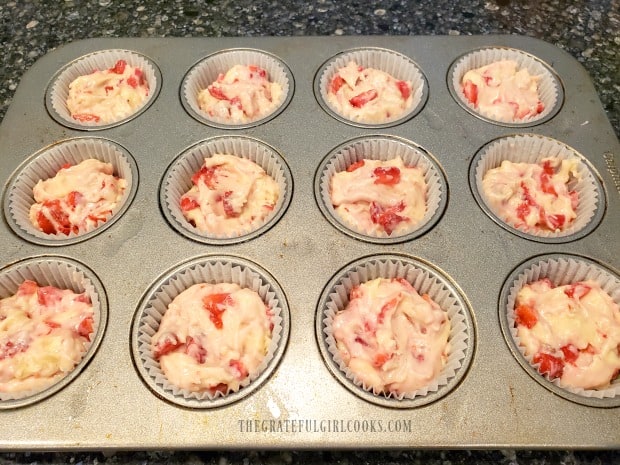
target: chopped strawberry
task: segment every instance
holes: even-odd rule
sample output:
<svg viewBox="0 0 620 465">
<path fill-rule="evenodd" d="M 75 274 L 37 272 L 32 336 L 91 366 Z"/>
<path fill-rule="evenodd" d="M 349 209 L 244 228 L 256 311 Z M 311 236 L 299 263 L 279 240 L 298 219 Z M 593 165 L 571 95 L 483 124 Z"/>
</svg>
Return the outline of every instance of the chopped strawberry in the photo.
<svg viewBox="0 0 620 465">
<path fill-rule="evenodd" d="M 70 167 L 74 166 L 69 163 L 66 163 L 62 165 L 58 171 L 59 173 L 60 171 L 60 170 L 72 168 Z"/>
<path fill-rule="evenodd" d="M 398 298 L 396 297 L 395 297 L 383 305 L 377 317 L 377 321 L 379 324 L 382 323 L 387 313 L 391 311 L 396 306 L 398 302 Z"/>
<path fill-rule="evenodd" d="M 361 290 L 359 286 L 356 286 L 352 288 L 349 294 L 349 299 L 351 300 L 359 298 L 362 294 Z"/>
<path fill-rule="evenodd" d="M 134 71 L 134 75 L 136 76 L 139 85 L 144 85 L 145 83 L 144 73 L 143 73 L 141 69 L 137 68 Z"/>
<path fill-rule="evenodd" d="M 554 231 L 560 229 L 565 223 L 566 219 L 565 215 L 561 214 L 557 214 L 555 215 L 546 215 L 546 221 L 545 221 L 549 227 L 549 229 L 554 230 Z"/>
<path fill-rule="evenodd" d="M 85 338 L 90 341 L 90 336 L 93 331 L 93 321 L 92 317 L 88 316 L 88 317 L 82 319 L 78 325 L 77 329 L 77 333 L 81 336 Z"/>
<path fill-rule="evenodd" d="M 549 160 L 546 160 L 543 164 L 543 172 L 540 177 L 541 185 L 543 192 L 553 195 L 557 197 L 558 195 L 552 183 L 551 182 L 551 178 L 554 174 L 554 169 L 551 164 Z"/>
<path fill-rule="evenodd" d="M 576 283 L 572 284 L 565 289 L 564 292 L 570 299 L 578 300 L 582 298 L 590 292 L 591 287 L 581 282 Z"/>
<path fill-rule="evenodd" d="M 204 182 L 206 186 L 210 189 L 214 188 L 217 181 L 216 178 L 216 168 L 212 168 L 203 166 L 192 176 L 192 181 L 194 185 L 198 185 L 200 181 Z"/>
<path fill-rule="evenodd" d="M 248 65 L 248 69 L 253 73 L 257 73 L 260 77 L 266 77 L 266 70 L 256 65 Z"/>
<path fill-rule="evenodd" d="M 53 224 L 41 210 L 37 214 L 37 222 L 42 231 L 47 234 L 55 234 L 56 230 Z"/>
<path fill-rule="evenodd" d="M 213 85 L 211 85 L 207 87 L 210 94 L 210 95 L 219 100 L 229 100 L 229 99 L 224 93 L 221 87 L 217 87 Z"/>
<path fill-rule="evenodd" d="M 46 286 L 37 288 L 37 293 L 38 303 L 43 306 L 48 307 L 56 304 L 62 300 L 61 290 L 51 286 Z"/>
<path fill-rule="evenodd" d="M 110 68 L 110 71 L 116 74 L 123 74 L 125 70 L 127 64 L 126 61 L 121 59 L 122 60 L 118 60 L 115 64 L 114 67 Z"/>
<path fill-rule="evenodd" d="M 180 206 L 181 210 L 186 212 L 197 208 L 200 208 L 200 205 L 196 199 L 187 196 L 183 196 L 180 200 Z"/>
<path fill-rule="evenodd" d="M 243 106 L 241 100 L 238 96 L 236 96 L 230 100 L 230 105 L 238 110 L 243 110 Z"/>
<path fill-rule="evenodd" d="M 98 122 L 100 121 L 100 117 L 98 115 L 86 113 L 82 113 L 78 114 L 74 114 L 72 115 L 73 119 L 74 119 L 81 122 L 88 122 L 92 121 L 94 122 Z"/>
<path fill-rule="evenodd" d="M 538 100 L 537 105 L 535 110 L 536 114 L 539 114 L 543 112 L 545 107 L 543 103 L 544 102 L 539 101 Z"/>
<path fill-rule="evenodd" d="M 234 208 L 230 201 L 230 197 L 232 196 L 233 192 L 231 191 L 227 191 L 221 199 L 226 216 L 230 218 L 239 216 L 239 214 Z"/>
<path fill-rule="evenodd" d="M 398 282 L 399 283 L 404 287 L 409 290 L 413 290 L 414 289 L 410 282 L 403 278 L 392 278 L 392 281 Z"/>
<path fill-rule="evenodd" d="M 222 315 L 226 309 L 226 305 L 230 305 L 232 303 L 232 299 L 229 293 L 217 293 L 208 295 L 203 298 L 203 305 L 206 311 L 209 312 L 209 317 L 211 321 L 217 329 L 222 329 L 223 325 L 222 319 Z"/>
<path fill-rule="evenodd" d="M 530 329 L 535 326 L 538 321 L 537 313 L 531 306 L 524 304 L 519 304 L 515 310 L 516 316 L 515 322 L 516 320 L 517 325 L 522 325 Z"/>
<path fill-rule="evenodd" d="M 579 356 L 580 352 L 574 345 L 570 344 L 569 344 L 562 347 L 561 346 L 561 350 L 563 353 L 564 357 L 564 361 L 570 363 L 574 365 L 576 361 Z"/>
<path fill-rule="evenodd" d="M 377 98 L 378 94 L 375 89 L 371 89 L 355 96 L 350 99 L 349 102 L 353 107 L 357 108 L 361 108 L 369 102 Z"/>
<path fill-rule="evenodd" d="M 403 100 L 407 100 L 411 94 L 411 89 L 408 83 L 400 80 L 396 82 L 396 84 L 402 96 Z"/>
<path fill-rule="evenodd" d="M 379 353 L 374 357 L 373 362 L 373 366 L 377 368 L 378 368 L 384 365 L 387 361 L 391 359 L 391 355 L 389 355 L 385 353 Z"/>
<path fill-rule="evenodd" d="M 399 215 L 396 213 L 403 211 L 405 207 L 403 201 L 396 205 L 385 208 L 379 204 L 373 201 L 370 206 L 370 212 L 371 220 L 373 223 L 381 225 L 387 234 L 390 235 L 399 223 L 407 220 L 408 219 Z"/>
<path fill-rule="evenodd" d="M 201 364 L 205 361 L 207 354 L 206 349 L 197 341 L 191 336 L 188 336 L 186 340 L 185 351 L 186 354 L 195 359 L 197 363 Z"/>
<path fill-rule="evenodd" d="M 579 194 L 575 191 L 571 191 L 570 190 L 569 195 L 571 202 L 571 208 L 576 209 L 578 209 L 577 208 L 579 204 Z"/>
<path fill-rule="evenodd" d="M 400 179 L 400 172 L 399 168 L 395 167 L 391 167 L 385 168 L 381 167 L 377 167 L 373 172 L 373 177 L 375 177 L 374 184 L 391 185 L 399 184 Z"/>
<path fill-rule="evenodd" d="M 330 91 L 335 94 L 345 83 L 345 81 L 341 76 L 337 74 L 332 80 L 330 86 Z"/>
<path fill-rule="evenodd" d="M 209 388 L 209 392 L 213 395 L 217 394 L 218 392 L 224 394 L 226 394 L 228 390 L 228 385 L 224 383 L 220 383 L 215 386 L 213 386 Z"/>
<path fill-rule="evenodd" d="M 358 169 L 359 168 L 363 167 L 365 163 L 363 159 L 362 159 L 348 166 L 346 170 L 348 172 L 352 172 Z"/>
<path fill-rule="evenodd" d="M 242 361 L 238 360 L 230 360 L 229 365 L 233 370 L 236 374 L 237 378 L 241 380 L 247 377 L 249 373 Z"/>
<path fill-rule="evenodd" d="M 133 88 L 135 88 L 134 89 L 138 87 L 138 81 L 136 77 L 137 76 L 129 76 L 131 77 L 127 78 L 127 84 Z"/>
<path fill-rule="evenodd" d="M 81 293 L 81 294 L 76 295 L 74 299 L 75 302 L 79 302 L 89 304 L 91 303 L 91 300 L 89 296 L 85 293 Z"/>
<path fill-rule="evenodd" d="M 67 201 L 67 202 L 72 209 L 75 209 L 78 204 L 80 203 L 83 198 L 83 196 L 80 192 L 76 191 L 72 191 L 68 194 Z"/>
<path fill-rule="evenodd" d="M 359 336 L 355 336 L 357 337 L 353 340 L 357 343 L 363 346 L 368 347 L 369 345 L 364 339 Z"/>
<path fill-rule="evenodd" d="M 25 280 L 19 287 L 17 291 L 19 295 L 31 295 L 35 293 L 39 287 L 37 283 L 33 281 L 29 280 Z"/>
<path fill-rule="evenodd" d="M 107 96 L 108 94 L 108 93 L 114 90 L 114 87 L 112 86 L 106 85 L 108 86 L 104 86 L 104 89 L 106 93 Z"/>
<path fill-rule="evenodd" d="M 67 214 L 64 210 L 59 200 L 55 200 L 51 201 L 47 201 L 43 203 L 43 207 L 48 209 L 48 211 L 53 220 L 55 220 L 58 225 L 58 232 L 68 235 L 71 231 L 72 224 Z"/>
<path fill-rule="evenodd" d="M 533 359 L 534 363 L 539 364 L 539 368 L 538 369 L 541 374 L 545 374 L 552 378 L 557 378 L 562 376 L 563 372 L 564 365 L 563 360 L 550 354 L 542 352 L 536 354 Z"/>
<path fill-rule="evenodd" d="M 3 345 L 0 345 L 0 361 L 6 358 L 10 358 L 18 354 L 18 353 L 26 351 L 28 348 L 28 344 L 22 341 L 19 341 L 16 343 L 10 340 Z"/>
<path fill-rule="evenodd" d="M 468 101 L 475 105 L 477 104 L 478 98 L 478 90 L 476 85 L 470 81 L 468 81 L 463 84 L 463 92 Z"/>
<path fill-rule="evenodd" d="M 45 323 L 48 327 L 52 329 L 59 328 L 61 327 L 61 324 L 52 320 L 46 320 Z"/>
<path fill-rule="evenodd" d="M 157 359 L 173 351 L 181 345 L 181 344 L 175 334 L 169 333 L 159 340 L 154 349 L 154 358 Z"/>
</svg>

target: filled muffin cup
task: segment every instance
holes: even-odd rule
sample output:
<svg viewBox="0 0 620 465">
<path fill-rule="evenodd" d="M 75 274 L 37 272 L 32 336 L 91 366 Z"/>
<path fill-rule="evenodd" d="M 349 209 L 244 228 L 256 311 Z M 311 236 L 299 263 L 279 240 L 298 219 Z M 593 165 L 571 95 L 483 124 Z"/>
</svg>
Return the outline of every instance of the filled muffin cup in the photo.
<svg viewBox="0 0 620 465">
<path fill-rule="evenodd" d="M 617 305 L 620 305 L 620 276 L 605 265 L 586 257 L 568 254 L 549 254 L 534 257 L 522 263 L 508 276 L 502 288 L 499 302 L 499 315 L 502 332 L 509 348 L 518 362 L 533 379 L 552 392 L 564 398 L 579 404 L 595 407 L 620 407 L 620 377 L 616 376 L 609 387 L 601 389 L 585 389 L 564 385 L 559 378 L 550 379 L 548 375 L 541 374 L 538 370 L 539 366 L 533 360 L 533 355 L 525 355 L 525 348 L 521 345 L 517 330 L 516 315 L 516 299 L 519 292 L 525 285 L 541 279 L 549 279 L 554 286 L 561 286 L 586 280 L 592 280 L 598 283 L 603 291 L 607 293 Z"/>
<path fill-rule="evenodd" d="M 199 242 L 217 245 L 237 243 L 251 239 L 265 232 L 279 221 L 290 203 L 292 197 L 293 179 L 289 168 L 283 157 L 272 147 L 256 139 L 243 136 L 220 136 L 205 140 L 189 148 L 176 157 L 164 174 L 160 189 L 160 202 L 164 215 L 173 228 L 182 235 Z M 279 190 L 278 199 L 273 209 L 260 225 L 241 226 L 236 229 L 217 234 L 202 231 L 186 219 L 181 209 L 180 198 L 192 188 L 192 177 L 204 163 L 206 159 L 217 154 L 226 154 L 250 160 L 259 166 L 278 184 Z"/>
<path fill-rule="evenodd" d="M 321 354 L 329 370 L 347 389 L 357 396 L 373 404 L 395 408 L 414 408 L 431 403 L 450 393 L 463 379 L 473 358 L 475 343 L 475 332 L 473 319 L 468 302 L 456 284 L 440 270 L 420 259 L 397 254 L 387 254 L 364 257 L 347 265 L 336 273 L 324 288 L 317 307 L 315 322 L 315 331 Z M 398 278 L 407 280 L 420 295 L 426 294 L 446 312 L 450 322 L 449 351 L 446 363 L 437 377 L 428 385 L 412 392 L 396 393 L 382 391 L 377 393 L 370 387 L 365 385 L 346 364 L 340 355 L 332 329 L 335 316 L 347 307 L 351 290 L 360 284 L 377 278 Z"/>
<path fill-rule="evenodd" d="M 447 78 L 448 87 L 451 94 L 458 104 L 473 115 L 488 122 L 509 127 L 526 127 L 540 124 L 554 117 L 560 109 L 564 100 L 564 90 L 560 79 L 551 66 L 534 56 L 521 50 L 505 47 L 491 47 L 474 50 L 459 57 L 449 67 Z M 527 116 L 521 119 L 515 119 L 511 117 L 500 119 L 481 110 L 468 100 L 462 88 L 462 79 L 467 72 L 503 60 L 511 60 L 517 62 L 517 70 L 526 69 L 530 75 L 538 77 L 538 96 L 544 107 L 543 111 L 535 115 Z"/>
<path fill-rule="evenodd" d="M 61 289 L 68 289 L 78 294 L 83 292 L 89 297 L 93 307 L 93 328 L 86 348 L 79 363 L 69 372 L 59 375 L 54 383 L 43 389 L 14 392 L 0 392 L 0 410 L 21 407 L 39 402 L 55 394 L 77 378 L 94 356 L 103 338 L 108 316 L 107 298 L 102 284 L 98 277 L 88 268 L 80 262 L 65 257 L 49 255 L 27 258 L 6 266 L 0 270 L 0 299 L 7 298 L 17 293 L 19 287 L 24 281 L 29 280 L 36 282 L 39 286 L 51 286 Z"/>
<path fill-rule="evenodd" d="M 88 239 L 110 227 L 127 210 L 137 191 L 138 173 L 136 162 L 128 151 L 118 143 L 102 138 L 86 137 L 65 140 L 43 149 L 24 162 L 11 177 L 7 185 L 3 203 L 5 216 L 10 227 L 18 236 L 32 243 L 49 246 L 63 246 L 80 242 Z M 51 178 L 66 164 L 75 165 L 92 158 L 113 165 L 114 175 L 125 180 L 127 184 L 121 200 L 107 217 L 106 222 L 100 222 L 95 226 L 87 226 L 76 232 L 72 231 L 67 235 L 61 233 L 47 234 L 33 225 L 29 217 L 31 206 L 35 203 L 33 188 L 39 181 Z"/>
<path fill-rule="evenodd" d="M 469 172 L 470 186 L 478 204 L 488 216 L 505 229 L 521 237 L 535 241 L 549 243 L 561 243 L 573 241 L 589 234 L 598 226 L 605 212 L 606 199 L 599 175 L 585 157 L 572 148 L 561 142 L 548 137 L 531 134 L 520 134 L 498 138 L 482 147 L 473 158 Z M 568 181 L 568 189 L 578 193 L 578 204 L 576 208 L 576 217 L 568 226 L 556 231 L 537 227 L 532 229 L 508 223 L 506 218 L 489 202 L 482 185 L 485 174 L 491 169 L 499 167 L 504 160 L 516 163 L 539 164 L 545 158 L 564 160 L 577 159 L 577 176 Z"/>
<path fill-rule="evenodd" d="M 52 79 L 46 91 L 45 101 L 48 112 L 59 123 L 70 128 L 88 131 L 102 130 L 123 124 L 135 118 L 142 113 L 153 103 L 160 91 L 162 78 L 160 70 L 153 60 L 139 53 L 133 51 L 120 49 L 109 49 L 94 52 L 80 57 L 64 66 Z M 148 94 L 146 99 L 129 114 L 121 114 L 115 121 L 103 122 L 78 120 L 73 117 L 67 105 L 70 84 L 79 77 L 88 75 L 94 72 L 113 68 L 119 60 L 124 60 L 127 65 L 140 69 L 148 86 Z"/>
<path fill-rule="evenodd" d="M 398 243 L 413 239 L 426 233 L 439 221 L 447 205 L 448 189 L 446 178 L 438 162 L 423 148 L 407 140 L 392 136 L 382 135 L 357 137 L 333 149 L 323 160 L 319 166 L 315 175 L 314 186 L 315 195 L 319 208 L 330 223 L 346 234 L 366 242 L 383 244 Z M 424 215 L 419 221 L 396 229 L 390 234 L 384 231 L 379 233 L 366 230 L 361 226 L 350 222 L 343 218 L 336 212 L 331 199 L 331 179 L 335 174 L 364 159 L 388 161 L 399 156 L 407 167 L 415 167 L 421 170 L 426 186 L 426 194 L 425 198 L 426 208 Z"/>
<path fill-rule="evenodd" d="M 214 127 L 224 129 L 241 129 L 260 125 L 274 118 L 284 110 L 292 98 L 294 91 L 294 81 L 292 73 L 286 64 L 279 58 L 265 51 L 246 48 L 240 48 L 221 51 L 208 56 L 196 63 L 187 73 L 182 82 L 180 90 L 181 101 L 184 108 L 193 118 L 202 123 Z M 243 122 L 234 122 L 224 118 L 210 115 L 200 107 L 198 96 L 201 91 L 218 80 L 218 76 L 223 75 L 235 65 L 258 66 L 266 71 L 268 80 L 279 85 L 282 91 L 279 101 L 275 102 L 275 107 L 269 112 Z"/>
<path fill-rule="evenodd" d="M 197 258 L 182 264 L 169 271 L 150 287 L 135 314 L 132 326 L 132 353 L 137 370 L 149 388 L 159 397 L 179 406 L 199 409 L 223 406 L 247 397 L 264 383 L 275 369 L 284 352 L 288 337 L 290 325 L 289 309 L 283 291 L 273 277 L 265 270 L 250 261 L 232 256 L 208 256 Z M 154 358 L 151 347 L 151 342 L 170 303 L 182 292 L 193 285 L 201 283 L 232 283 L 256 292 L 271 310 L 273 327 L 269 346 L 262 363 L 241 382 L 237 391 L 229 386 L 227 391 L 219 390 L 192 391 L 180 388 L 169 382 L 162 370 L 159 361 Z"/>
<path fill-rule="evenodd" d="M 314 90 L 315 96 L 323 109 L 335 119 L 357 127 L 374 128 L 379 128 L 395 126 L 408 120 L 420 112 L 426 103 L 429 91 L 427 80 L 420 67 L 415 62 L 405 55 L 389 49 L 370 47 L 366 47 L 342 51 L 328 60 L 321 66 L 314 79 Z M 387 73 L 397 80 L 412 82 L 412 100 L 409 106 L 403 112 L 380 121 L 372 122 L 362 120 L 357 116 L 334 106 L 327 97 L 331 82 L 340 69 L 346 66 L 351 61 L 364 68 L 371 68 Z"/>
</svg>

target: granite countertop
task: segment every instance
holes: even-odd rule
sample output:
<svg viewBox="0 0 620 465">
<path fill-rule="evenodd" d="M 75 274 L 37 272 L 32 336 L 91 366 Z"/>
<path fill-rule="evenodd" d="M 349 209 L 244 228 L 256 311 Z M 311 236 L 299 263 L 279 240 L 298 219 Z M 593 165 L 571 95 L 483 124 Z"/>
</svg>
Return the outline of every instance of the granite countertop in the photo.
<svg viewBox="0 0 620 465">
<path fill-rule="evenodd" d="M 22 76 L 36 60 L 61 45 L 75 40 L 98 37 L 183 37 L 349 35 L 443 35 L 520 34 L 545 40 L 568 52 L 582 64 L 588 72 L 616 134 L 620 136 L 620 0 L 576 0 L 569 2 L 558 0 L 418 0 L 319 0 L 304 2 L 265 0 L 146 0 L 135 2 L 121 0 L 63 1 L 26 0 L 4 1 L 0 5 L 0 38 L 3 52 L 0 58 L 0 122 L 4 117 Z M 597 464 L 620 463 L 620 451 L 534 451 L 490 450 L 486 451 L 409 451 L 221 452 L 158 451 L 144 452 L 120 452 L 109 456 L 98 453 L 7 453 L 0 456 L 0 464 L 53 463 L 91 464 L 104 463 L 155 464 L 172 463 L 194 464 L 303 463 L 410 463 L 451 464 L 472 463 L 495 464 Z"/>
</svg>

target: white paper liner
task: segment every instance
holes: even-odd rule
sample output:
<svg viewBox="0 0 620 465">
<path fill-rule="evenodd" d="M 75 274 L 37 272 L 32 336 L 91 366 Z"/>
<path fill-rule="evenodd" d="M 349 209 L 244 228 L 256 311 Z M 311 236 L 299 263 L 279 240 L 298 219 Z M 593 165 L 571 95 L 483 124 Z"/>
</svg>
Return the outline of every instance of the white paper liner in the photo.
<svg viewBox="0 0 620 465">
<path fill-rule="evenodd" d="M 466 310 L 456 296 L 456 292 L 427 270 L 404 261 L 388 260 L 369 260 L 347 271 L 333 287 L 322 313 L 323 332 L 329 353 L 345 377 L 356 386 L 375 395 L 398 400 L 413 399 L 433 393 L 451 382 L 463 364 L 469 344 L 473 343 L 465 314 Z M 377 278 L 402 278 L 407 280 L 421 295 L 425 293 L 447 313 L 450 322 L 449 351 L 446 363 L 436 379 L 426 386 L 415 391 L 397 394 L 393 393 L 377 392 L 363 383 L 348 367 L 341 357 L 332 332 L 333 319 L 338 312 L 344 310 L 348 304 L 350 291 L 361 284 Z"/>
<path fill-rule="evenodd" d="M 251 384 L 270 364 L 282 339 L 283 327 L 283 308 L 278 296 L 267 280 L 251 268 L 222 259 L 212 259 L 175 273 L 166 283 L 152 292 L 138 323 L 139 327 L 136 344 L 140 355 L 138 363 L 142 363 L 157 388 L 174 394 L 176 403 L 192 406 L 191 401 L 212 401 L 242 390 Z M 240 383 L 239 388 L 234 390 L 229 387 L 226 394 L 218 390 L 214 393 L 209 391 L 197 392 L 181 389 L 168 381 L 161 369 L 159 362 L 153 358 L 151 348 L 151 339 L 158 329 L 162 318 L 171 302 L 182 292 L 191 286 L 199 283 L 232 283 L 256 292 L 273 313 L 272 321 L 273 325 L 272 336 L 267 353 L 259 367 Z"/>
<path fill-rule="evenodd" d="M 100 298 L 95 286 L 85 271 L 70 262 L 52 258 L 42 257 L 43 258 L 25 260 L 10 266 L 0 271 L 0 299 L 10 297 L 17 292 L 20 284 L 27 280 L 32 280 L 40 286 L 53 286 L 60 289 L 69 289 L 78 294 L 84 292 L 90 297 L 93 308 L 93 331 L 82 355 L 83 360 L 75 366 L 72 371 L 59 375 L 54 383 L 42 389 L 8 393 L 0 392 L 0 402 L 5 401 L 24 399 L 49 390 L 56 393 L 54 386 L 66 379 L 72 379 L 79 375 L 80 369 L 78 369 L 87 353 L 91 350 L 91 346 L 99 339 L 94 336 L 104 327 L 99 324 L 105 320 L 102 316 L 102 311 Z"/>
<path fill-rule="evenodd" d="M 223 136 L 206 140 L 192 147 L 180 155 L 167 172 L 167 176 L 162 184 L 164 206 L 171 215 L 179 228 L 187 230 L 196 235 L 216 240 L 243 237 L 264 226 L 274 221 L 291 195 L 290 191 L 292 187 L 285 172 L 287 168 L 272 148 L 256 140 L 244 137 L 227 137 Z M 250 160 L 258 165 L 271 177 L 275 180 L 279 187 L 279 195 L 275 206 L 262 223 L 253 227 L 249 226 L 236 230 L 231 230 L 221 236 L 200 230 L 189 222 L 184 216 L 180 206 L 180 197 L 190 190 L 193 185 L 191 179 L 204 163 L 205 159 L 217 154 L 227 154 Z"/>
<path fill-rule="evenodd" d="M 414 146 L 401 140 L 382 137 L 367 137 L 353 141 L 333 153 L 331 160 L 326 164 L 320 179 L 320 197 L 328 212 L 342 224 L 353 231 L 370 237 L 389 238 L 395 238 L 411 235 L 426 225 L 435 215 L 446 195 L 441 174 L 430 161 L 425 153 Z M 336 211 L 331 200 L 331 178 L 338 172 L 344 171 L 349 166 L 358 161 L 366 159 L 387 161 L 399 157 L 401 158 L 406 166 L 419 168 L 422 172 L 426 185 L 426 210 L 422 219 L 416 223 L 408 224 L 404 227 L 402 222 L 389 236 L 384 230 L 378 234 L 373 231 L 368 231 L 340 216 Z"/>
<path fill-rule="evenodd" d="M 132 160 L 124 153 L 120 147 L 110 141 L 97 138 L 77 138 L 61 142 L 43 150 L 22 168 L 8 188 L 8 213 L 7 218 L 28 235 L 51 242 L 71 240 L 100 228 L 105 225 L 125 206 L 129 199 L 133 184 Z M 127 184 L 121 200 L 107 217 L 105 222 L 100 222 L 95 226 L 87 226 L 76 233 L 72 231 L 67 235 L 61 233 L 53 234 L 47 234 L 35 227 L 31 222 L 29 216 L 30 207 L 35 203 L 33 189 L 39 180 L 45 180 L 55 176 L 59 169 L 67 163 L 74 165 L 88 159 L 93 159 L 112 164 L 114 168 L 114 175 L 126 180 Z"/>
<path fill-rule="evenodd" d="M 207 124 L 212 123 L 222 127 L 242 127 L 266 121 L 276 116 L 282 109 L 286 101 L 290 99 L 293 88 L 292 76 L 286 65 L 280 59 L 259 50 L 245 49 L 232 49 L 234 50 L 223 51 L 209 56 L 198 63 L 188 72 L 181 86 L 181 95 L 183 103 L 190 108 L 194 115 Z M 217 80 L 219 74 L 224 74 L 235 65 L 255 65 L 266 70 L 269 81 L 280 85 L 282 89 L 281 99 L 270 113 L 262 115 L 248 122 L 236 123 L 223 118 L 211 116 L 200 108 L 198 100 L 199 93 Z"/>
<path fill-rule="evenodd" d="M 591 228 L 597 225 L 592 223 L 592 219 L 603 206 L 604 200 L 600 197 L 601 193 L 598 189 L 595 176 L 583 157 L 570 147 L 556 140 L 542 136 L 522 134 L 498 139 L 482 150 L 475 168 L 476 188 L 485 204 L 494 216 L 512 228 L 517 229 L 527 234 L 543 238 L 552 238 L 567 237 L 575 234 L 586 228 Z M 578 194 L 579 201 L 576 211 L 576 217 L 569 226 L 559 231 L 553 231 L 540 228 L 529 229 L 511 224 L 487 201 L 482 184 L 484 176 L 488 170 L 499 167 L 504 159 L 516 163 L 530 163 L 537 164 L 545 158 L 553 158 L 562 160 L 575 159 L 579 161 L 577 171 L 579 177 L 569 182 L 569 190 L 575 190 Z"/>
<path fill-rule="evenodd" d="M 334 57 L 325 64 L 320 72 L 318 84 L 319 95 L 325 106 L 335 114 L 349 121 L 369 126 L 380 126 L 397 124 L 411 117 L 419 111 L 425 102 L 428 91 L 426 80 L 420 68 L 409 58 L 394 51 L 376 48 L 365 48 L 346 51 Z M 327 94 L 330 83 L 339 70 L 347 65 L 351 61 L 365 68 L 373 68 L 387 73 L 398 80 L 412 82 L 412 103 L 402 114 L 398 114 L 383 121 L 375 123 L 362 120 L 356 115 L 345 113 L 340 109 L 335 107 L 328 101 Z"/>
<path fill-rule="evenodd" d="M 518 293 L 525 285 L 547 277 L 556 287 L 586 280 L 592 280 L 598 283 L 605 292 L 610 295 L 612 299 L 616 304 L 620 305 L 620 279 L 602 268 L 576 257 L 568 257 L 543 259 L 525 269 L 518 275 L 510 286 L 507 299 L 507 323 L 509 331 L 523 357 L 534 367 L 538 370 L 538 365 L 533 362 L 533 356 L 526 356 L 524 347 L 520 345 L 520 340 L 517 334 L 517 326 L 515 320 L 515 304 Z M 620 376 L 611 383 L 610 387 L 599 390 L 578 388 L 564 385 L 559 378 L 551 379 L 546 375 L 539 375 L 556 386 L 574 394 L 585 397 L 602 399 L 620 396 Z"/>
<path fill-rule="evenodd" d="M 455 93 L 463 104 L 474 114 L 480 115 L 490 121 L 495 121 L 506 124 L 513 124 L 517 125 L 533 123 L 549 118 L 558 111 L 563 99 L 563 89 L 559 80 L 541 60 L 525 52 L 510 48 L 485 48 L 464 55 L 451 67 L 452 73 L 448 77 L 453 87 Z M 502 60 L 512 60 L 518 63 L 518 70 L 526 68 L 531 76 L 540 76 L 538 83 L 538 95 L 540 100 L 544 105 L 544 110 L 539 114 L 516 120 L 512 118 L 508 119 L 497 119 L 493 116 L 489 115 L 477 108 L 465 97 L 461 85 L 462 79 L 466 72 Z"/>
<path fill-rule="evenodd" d="M 47 91 L 49 95 L 47 97 L 51 114 L 60 122 L 74 128 L 95 129 L 101 129 L 131 120 L 139 114 L 146 106 L 150 105 L 158 93 L 160 84 L 158 80 L 159 72 L 155 64 L 149 59 L 144 56 L 132 51 L 117 49 L 111 49 L 94 52 L 79 58 L 66 66 L 57 76 Z M 149 88 L 148 96 L 132 114 L 124 116 L 115 121 L 109 122 L 79 121 L 74 119 L 67 107 L 67 101 L 69 93 L 69 85 L 76 79 L 81 76 L 90 74 L 95 71 L 109 69 L 113 67 L 119 59 L 125 60 L 128 65 L 141 69 Z"/>
</svg>

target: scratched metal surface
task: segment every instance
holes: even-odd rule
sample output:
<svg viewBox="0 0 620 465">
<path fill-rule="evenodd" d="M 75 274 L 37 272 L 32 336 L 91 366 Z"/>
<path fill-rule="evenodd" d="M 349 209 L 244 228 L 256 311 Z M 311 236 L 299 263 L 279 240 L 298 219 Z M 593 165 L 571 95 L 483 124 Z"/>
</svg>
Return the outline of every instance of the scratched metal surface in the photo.
<svg viewBox="0 0 620 465">
<path fill-rule="evenodd" d="M 101 345 L 90 363 L 74 381 L 52 396 L 28 407 L 0 410 L 0 450 L 78 450 L 262 448 L 501 448 L 620 448 L 620 417 L 618 408 L 588 407 L 560 397 L 537 383 L 515 360 L 501 333 L 497 306 L 503 281 L 517 265 L 538 254 L 571 253 L 593 258 L 616 270 L 619 266 L 619 145 L 586 72 L 574 59 L 554 46 L 531 38 L 509 35 L 457 37 L 360 37 L 173 39 L 93 39 L 71 43 L 43 57 L 25 75 L 0 129 L 0 178 L 5 190 L 9 177 L 25 159 L 56 141 L 92 135 L 107 138 L 125 147 L 138 163 L 138 188 L 134 200 L 122 217 L 100 234 L 79 243 L 61 247 L 31 244 L 12 232 L 4 219 L 0 226 L 0 266 L 31 257 L 54 254 L 82 262 L 100 278 L 108 298 L 108 323 Z M 402 410 L 375 405 L 356 396 L 331 375 L 319 352 L 314 330 L 317 303 L 326 284 L 342 268 L 361 257 L 394 253 L 413 257 L 439 268 L 456 284 L 471 307 L 475 330 L 473 360 L 458 387 L 428 405 Z M 145 293 L 159 278 L 181 263 L 205 255 L 231 255 L 252 261 L 269 272 L 284 291 L 290 312 L 290 335 L 283 355 L 272 375 L 252 394 L 232 404 L 213 409 L 182 408 L 157 397 L 142 381 L 132 359 L 131 323 Z M 607 198 L 607 212 L 594 232 L 574 242 L 546 244 L 521 238 L 496 225 L 476 204 L 468 182 L 469 163 L 479 148 L 496 137 L 517 133 L 535 133 L 559 139 L 585 156 L 600 174 Z M 166 168 L 181 151 L 208 137 L 233 133 L 254 137 L 276 148 L 290 167 L 294 184 L 291 204 L 280 220 L 266 233 L 240 244 L 206 245 L 178 234 L 166 221 L 159 207 L 159 186 Z M 326 154 L 346 140 L 370 134 L 390 134 L 413 141 L 434 156 L 446 174 L 449 196 L 445 214 L 425 235 L 399 244 L 370 244 L 345 235 L 326 220 L 316 203 L 313 186 L 316 169 Z M 313 79 L 321 64 L 341 50 L 361 46 L 385 47 L 411 57 L 422 69 L 429 83 L 428 101 L 418 116 L 398 126 L 373 130 L 350 126 L 331 117 L 318 104 L 313 91 Z M 445 73 L 454 59 L 473 48 L 496 44 L 526 50 L 551 65 L 564 83 L 565 101 L 557 116 L 539 126 L 511 128 L 491 124 L 468 114 L 449 94 Z M 210 53 L 233 47 L 251 47 L 267 51 L 283 59 L 295 79 L 295 92 L 287 108 L 273 120 L 255 127 L 233 131 L 205 126 L 185 113 L 178 92 L 184 76 L 192 65 Z M 45 110 L 45 90 L 52 76 L 68 62 L 90 52 L 110 48 L 129 48 L 152 58 L 162 73 L 162 86 L 156 101 L 140 116 L 123 125 L 91 133 L 67 128 L 54 121 Z"/>
</svg>

